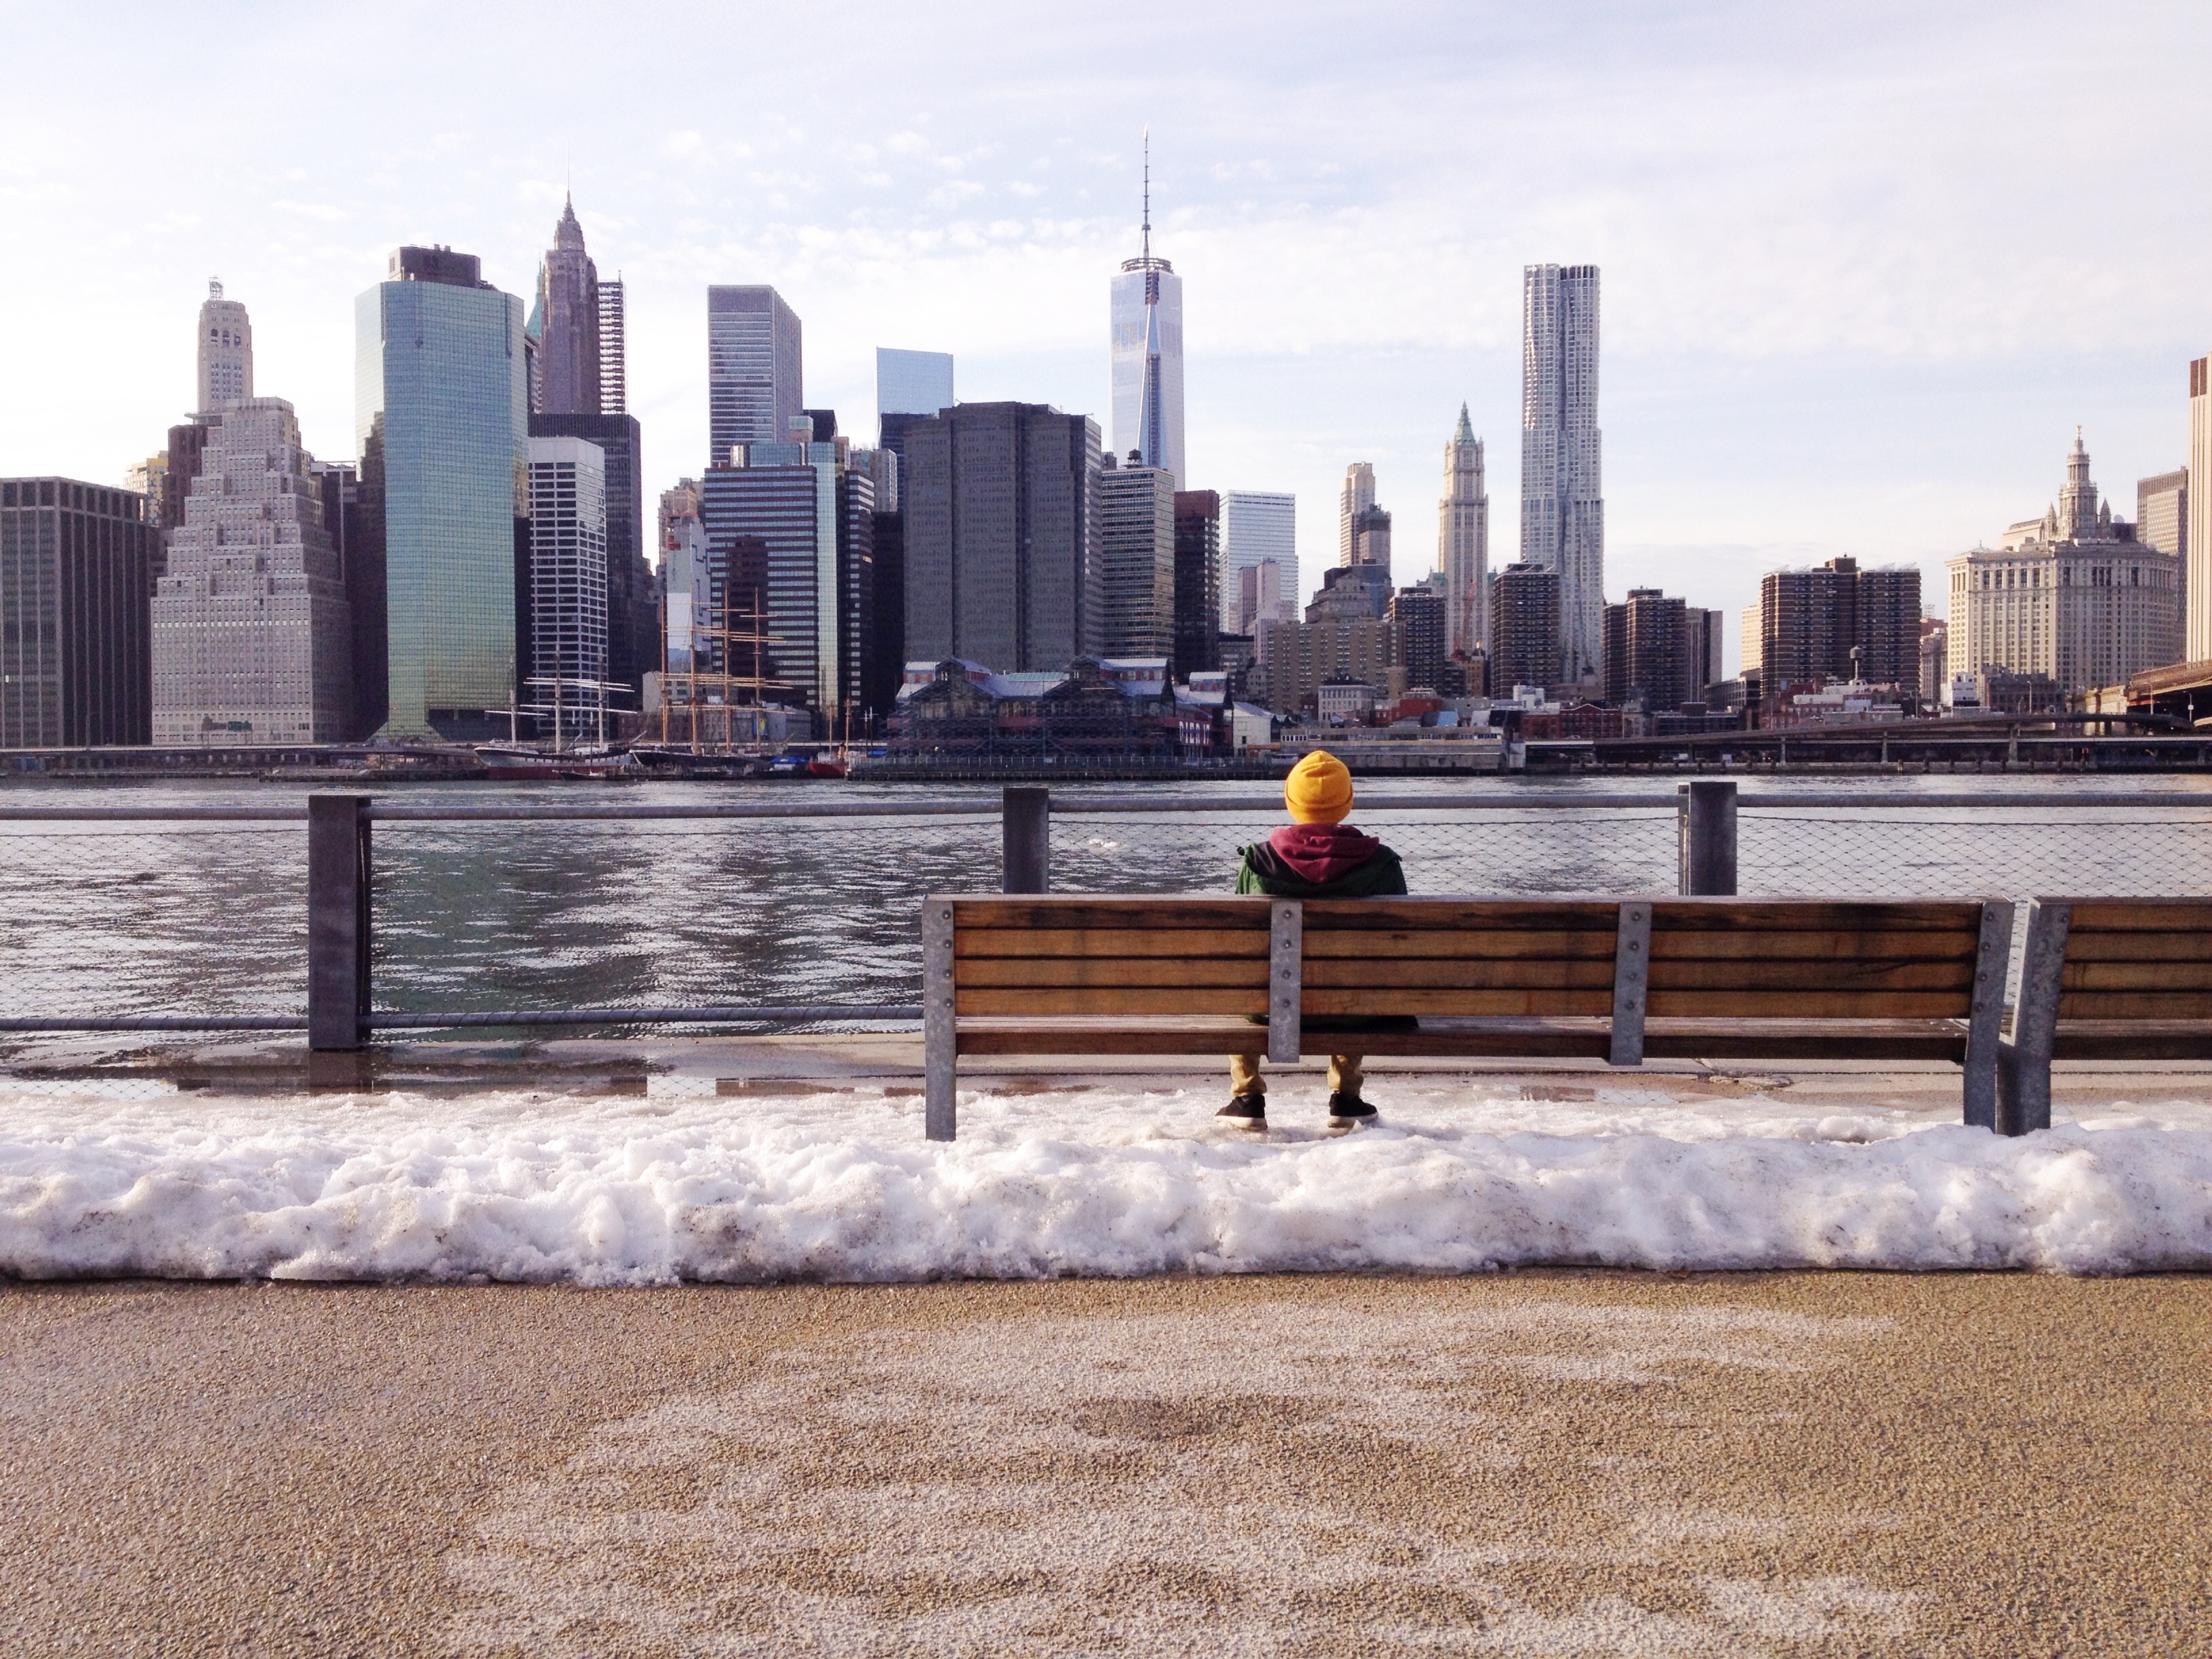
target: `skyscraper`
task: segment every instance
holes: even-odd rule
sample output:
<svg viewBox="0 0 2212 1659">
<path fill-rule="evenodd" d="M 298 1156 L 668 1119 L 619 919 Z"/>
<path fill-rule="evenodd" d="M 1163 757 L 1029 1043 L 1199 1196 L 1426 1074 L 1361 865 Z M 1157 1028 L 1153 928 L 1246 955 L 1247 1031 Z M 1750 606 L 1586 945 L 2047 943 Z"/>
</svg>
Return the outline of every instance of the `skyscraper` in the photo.
<svg viewBox="0 0 2212 1659">
<path fill-rule="evenodd" d="M 1121 457 L 1135 453 L 1145 465 L 1166 469 L 1180 485 L 1188 483 L 1184 441 L 1182 285 L 1169 261 L 1152 256 L 1150 246 L 1148 133 L 1146 134 L 1141 255 L 1125 261 L 1112 282 L 1110 349 L 1112 450 Z"/>
<path fill-rule="evenodd" d="M 951 353 L 880 348 L 876 352 L 878 415 L 933 415 L 954 403 L 954 359 Z"/>
<path fill-rule="evenodd" d="M 1560 678 L 1595 694 L 1601 684 L 1604 538 L 1601 435 L 1597 423 L 1599 342 L 1599 270 L 1593 265 L 1525 267 L 1520 559 L 1559 573 Z"/>
<path fill-rule="evenodd" d="M 351 625 L 338 555 L 327 529 L 318 470 L 302 447 L 294 407 L 281 398 L 232 401 L 216 422 L 185 504 L 185 521 L 169 535 L 166 566 L 151 604 L 152 741 L 160 744 L 331 743 L 352 736 Z"/>
<path fill-rule="evenodd" d="M 570 201 L 556 225 L 554 243 L 541 262 L 530 331 L 535 341 L 529 436 L 580 440 L 595 446 L 604 459 L 606 650 L 598 678 L 629 687 L 630 695 L 615 707 L 641 708 L 643 674 L 656 665 L 660 647 L 652 577 L 646 556 L 640 427 L 626 412 L 624 293 L 619 282 L 601 283 Z"/>
<path fill-rule="evenodd" d="M 1040 404 L 963 404 L 909 425 L 902 485 L 906 580 L 906 655 L 912 660 L 966 658 L 1000 672 L 1057 671 L 1079 655 L 1098 654 L 1102 630 L 1098 496 L 1103 459 L 1097 422 Z"/>
<path fill-rule="evenodd" d="M 2109 502 L 2100 502 L 2078 430 L 2058 500 L 2040 520 L 2020 521 L 2008 529 L 1997 550 L 1978 548 L 1948 561 L 1949 597 L 1947 651 L 1952 676 L 1973 675 L 1990 667 L 2048 675 L 2069 693 L 2117 684 L 2137 672 L 2175 661 L 2181 649 L 2180 559 L 2139 540 L 2135 526 L 2112 518 Z"/>
<path fill-rule="evenodd" d="M 1917 686 L 1921 591 L 1919 569 L 1907 566 L 1862 569 L 1854 557 L 1838 557 L 1814 568 L 1768 572 L 1762 580 L 1758 615 L 1759 642 L 1756 662 L 1764 678 L 1765 696 L 1774 697 L 1786 684 L 1816 683 L 1826 678 L 1861 678 L 1868 684 Z"/>
<path fill-rule="evenodd" d="M 1444 596 L 1427 582 L 1400 588 L 1390 599 L 1389 616 L 1400 629 L 1400 665 L 1406 670 L 1407 688 L 1419 687 L 1433 692 L 1441 689 L 1446 657 L 1447 618 Z"/>
<path fill-rule="evenodd" d="M 1371 502 L 1354 514 L 1352 524 L 1352 556 L 1347 563 L 1353 566 L 1371 566 L 1380 570 L 1387 582 L 1391 568 L 1392 516 L 1387 510 Z"/>
<path fill-rule="evenodd" d="M 570 199 L 556 225 L 554 246 L 545 253 L 540 266 L 532 328 L 539 341 L 539 388 L 532 405 L 532 413 L 597 414 L 600 411 L 599 294 L 595 266 L 586 251 L 584 236 Z"/>
<path fill-rule="evenodd" d="M 1282 567 L 1273 559 L 1262 559 L 1237 571 L 1237 607 L 1232 626 L 1223 630 L 1232 635 L 1253 635 L 1260 620 L 1296 620 L 1297 613 L 1294 592 L 1286 591 Z"/>
<path fill-rule="evenodd" d="M 392 254 L 388 280 L 361 295 L 356 306 L 356 428 L 362 468 L 365 556 L 380 556 L 387 624 L 383 734 L 396 738 L 504 737 L 517 679 L 517 590 L 527 562 L 528 441 L 523 302 L 482 280 L 478 258 L 442 247 L 409 247 Z"/>
<path fill-rule="evenodd" d="M 1277 565 L 1276 590 L 1267 603 L 1279 609 L 1260 614 L 1276 614 L 1285 620 L 1296 619 L 1300 586 L 1296 538 L 1296 496 L 1291 493 L 1232 490 L 1222 492 L 1222 543 L 1224 632 L 1249 633 L 1251 618 L 1240 618 L 1240 573 L 1268 560 Z"/>
<path fill-rule="evenodd" d="M 1492 576 L 1488 607 L 1490 614 L 1490 669 L 1492 696 L 1504 697 L 1518 685 L 1548 687 L 1559 682 L 1559 576 L 1555 570 L 1525 561 L 1509 565 Z"/>
<path fill-rule="evenodd" d="M 1437 568 L 1444 577 L 1448 654 L 1461 654 L 1486 643 L 1486 598 L 1487 585 L 1487 506 L 1483 443 L 1474 433 L 1464 402 L 1455 432 L 1445 447 L 1439 527 Z"/>
<path fill-rule="evenodd" d="M 728 464 L 710 468 L 702 477 L 701 507 L 716 586 L 732 629 L 769 635 L 759 659 L 768 700 L 816 711 L 820 737 L 840 736 L 849 716 L 856 726 L 872 624 L 873 471 L 869 454 L 831 435 L 815 441 L 815 423 L 803 416 L 793 422 L 791 442 L 746 444 Z M 732 672 L 744 675 L 755 659 L 750 646 L 738 644 L 731 651 Z"/>
<path fill-rule="evenodd" d="M 1704 690 L 1702 678 L 1692 691 L 1692 680 L 1702 674 L 1704 661 L 1702 631 L 1693 665 L 1688 608 L 1680 598 L 1670 598 L 1656 588 L 1630 589 L 1626 603 L 1605 607 L 1605 700 L 1615 708 L 1626 707 L 1631 700 L 1642 699 L 1648 712 L 1671 712 Z M 1696 612 L 1702 629 L 1705 611 Z"/>
<path fill-rule="evenodd" d="M 882 348 L 876 353 L 879 445 L 884 458 L 878 477 L 877 500 L 878 512 L 896 512 L 898 505 L 897 471 L 904 464 L 905 431 L 914 421 L 935 415 L 955 402 L 953 359 L 951 354 Z"/>
<path fill-rule="evenodd" d="M 125 491 L 58 477 L 0 479 L 0 749 L 146 744 L 149 738 L 149 599 L 161 537 L 143 498 Z"/>
<path fill-rule="evenodd" d="M 1359 513 L 1376 504 L 1376 484 L 1373 465 L 1366 462 L 1354 462 L 1348 466 L 1340 496 L 1340 565 L 1354 563 L 1354 521 Z"/>
<path fill-rule="evenodd" d="M 726 465 L 734 444 L 762 442 L 781 443 L 789 436 L 791 422 L 803 409 L 801 325 L 789 307 L 771 286 L 715 286 L 708 289 L 711 462 Z"/>
<path fill-rule="evenodd" d="M 626 289 L 620 277 L 598 284 L 599 380 L 599 412 L 617 416 L 626 413 Z"/>
<path fill-rule="evenodd" d="M 2190 474 L 2186 467 L 2137 480 L 2136 536 L 2144 545 L 2186 559 Z"/>
<path fill-rule="evenodd" d="M 2184 565 L 2183 596 L 2185 615 L 2185 660 L 2212 659 L 2212 356 L 2191 361 L 2190 373 L 2188 472 L 2198 486 L 2190 491 Z"/>
<path fill-rule="evenodd" d="M 1219 644 L 1221 599 L 1221 501 L 1218 493 L 1209 490 L 1177 491 L 1175 497 L 1174 647 L 1171 670 L 1175 680 L 1188 683 L 1192 673 L 1216 671 L 1222 666 Z"/>
<path fill-rule="evenodd" d="M 599 447 L 577 437 L 532 435 L 528 444 L 531 494 L 528 670 L 520 702 L 535 710 L 541 732 L 562 741 L 604 738 L 607 705 L 609 610 L 606 461 Z"/>
<path fill-rule="evenodd" d="M 253 368 L 251 325 L 243 303 L 225 299 L 221 281 L 210 280 L 209 295 L 199 313 L 196 414 L 216 415 L 232 404 L 253 397 Z"/>
<path fill-rule="evenodd" d="M 1099 477 L 1097 493 L 1102 580 L 1100 653 L 1113 658 L 1166 658 L 1173 649 L 1176 574 L 1176 479 L 1166 469 L 1144 465 L 1133 460 L 1117 467 L 1109 456 Z"/>
</svg>

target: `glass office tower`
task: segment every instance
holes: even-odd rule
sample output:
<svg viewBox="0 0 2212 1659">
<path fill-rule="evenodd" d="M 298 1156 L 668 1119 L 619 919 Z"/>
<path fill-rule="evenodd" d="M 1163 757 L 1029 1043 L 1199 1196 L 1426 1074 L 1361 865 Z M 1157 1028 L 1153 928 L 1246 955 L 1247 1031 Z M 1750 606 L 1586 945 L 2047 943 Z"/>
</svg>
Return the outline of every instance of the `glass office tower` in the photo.
<svg viewBox="0 0 2212 1659">
<path fill-rule="evenodd" d="M 1222 515 L 1221 538 L 1224 599 L 1222 632 L 1248 632 L 1239 616 L 1240 572 L 1269 561 L 1278 567 L 1276 600 L 1290 602 L 1278 615 L 1280 620 L 1296 620 L 1298 613 L 1299 568 L 1296 542 L 1295 496 L 1291 493 L 1228 489 L 1221 493 Z"/>
<path fill-rule="evenodd" d="M 876 351 L 878 416 L 906 414 L 933 415 L 954 403 L 954 366 L 952 354 L 878 347 Z"/>
<path fill-rule="evenodd" d="M 1117 456 L 1170 471 L 1180 489 L 1188 485 L 1184 437 L 1182 284 L 1168 260 L 1152 256 L 1150 250 L 1148 138 L 1141 255 L 1124 262 L 1111 283 L 1109 346 L 1112 446 Z"/>
<path fill-rule="evenodd" d="M 799 319 L 771 286 L 716 285 L 708 288 L 710 465 L 728 465 L 734 445 L 783 442 L 804 405 L 802 332 Z"/>
<path fill-rule="evenodd" d="M 380 535 L 386 618 L 386 717 L 377 735 L 395 739 L 480 740 L 506 736 L 515 685 L 518 560 L 526 559 L 529 476 L 523 301 L 482 281 L 478 259 L 446 249 L 407 247 L 393 253 L 389 278 L 357 300 L 356 417 L 363 495 L 372 496 Z"/>
</svg>

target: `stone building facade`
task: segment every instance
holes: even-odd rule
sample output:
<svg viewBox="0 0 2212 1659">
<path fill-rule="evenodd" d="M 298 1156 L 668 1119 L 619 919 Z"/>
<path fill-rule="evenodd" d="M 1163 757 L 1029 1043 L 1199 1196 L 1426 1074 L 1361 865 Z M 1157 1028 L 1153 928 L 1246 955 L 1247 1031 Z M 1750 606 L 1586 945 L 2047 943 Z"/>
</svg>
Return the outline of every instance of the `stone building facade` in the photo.
<svg viewBox="0 0 2212 1659">
<path fill-rule="evenodd" d="M 2048 675 L 2069 695 L 2124 681 L 2133 673 L 2175 661 L 2182 652 L 2181 560 L 2137 539 L 2134 525 L 2113 519 L 2090 477 L 2089 458 L 2077 434 L 2059 500 L 2041 517 L 2009 526 L 1996 550 L 1980 546 L 1952 558 L 1947 567 L 1950 608 L 1947 640 L 1948 672 L 1954 678 L 1993 668 Z"/>
<path fill-rule="evenodd" d="M 156 746 L 193 746 L 337 742 L 352 737 L 351 620 L 339 560 L 325 524 L 320 478 L 302 446 L 294 408 L 283 398 L 248 398 L 232 404 L 215 423 L 185 503 L 185 521 L 168 538 L 166 572 L 157 582 L 151 608 L 152 737 Z"/>
</svg>

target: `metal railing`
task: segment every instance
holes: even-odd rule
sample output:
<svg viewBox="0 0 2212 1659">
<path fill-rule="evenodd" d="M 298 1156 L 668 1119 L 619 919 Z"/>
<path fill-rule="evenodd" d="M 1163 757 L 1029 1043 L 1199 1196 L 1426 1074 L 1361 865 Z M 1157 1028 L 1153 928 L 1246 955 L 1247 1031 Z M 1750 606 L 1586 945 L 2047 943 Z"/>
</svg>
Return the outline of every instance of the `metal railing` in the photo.
<svg viewBox="0 0 2212 1659">
<path fill-rule="evenodd" d="M 386 1030 L 913 1024 L 921 1016 L 920 897 L 946 890 L 1169 892 L 1226 886 L 1240 842 L 1260 840 L 1283 819 L 1275 792 L 1179 798 L 1010 787 L 995 799 L 634 805 L 617 800 L 517 805 L 320 794 L 278 806 L 0 805 L 0 1032 L 307 1032 L 313 1048 L 353 1048 Z M 1666 793 L 1527 789 L 1366 796 L 1358 820 L 1401 854 L 1414 891 L 1856 895 L 2212 893 L 2212 796 L 2189 792 L 1739 792 L 1734 781 L 1700 780 Z"/>
</svg>

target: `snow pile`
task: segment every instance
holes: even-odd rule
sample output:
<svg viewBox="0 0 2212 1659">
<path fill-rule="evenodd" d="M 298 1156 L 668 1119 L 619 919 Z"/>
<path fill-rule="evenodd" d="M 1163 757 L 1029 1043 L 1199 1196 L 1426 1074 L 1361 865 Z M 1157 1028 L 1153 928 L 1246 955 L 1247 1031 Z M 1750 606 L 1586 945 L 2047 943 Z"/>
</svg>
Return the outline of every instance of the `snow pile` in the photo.
<svg viewBox="0 0 2212 1659">
<path fill-rule="evenodd" d="M 775 1098 L 714 1097 L 712 1082 L 634 1097 L 365 1096 L 275 1101 L 185 1096 L 128 1103 L 64 1094 L 8 1098 L 0 1127 L 0 1271 L 22 1275 L 564 1280 L 599 1285 L 806 1278 L 857 1279 L 1364 1268 L 1455 1272 L 1553 1262 L 1655 1268 L 2025 1268 L 2095 1273 L 2212 1266 L 2212 1109 L 2188 1103 L 2115 1111 L 2015 1141 L 1884 1109 L 1810 1115 L 1770 1098 L 1687 1104 L 1650 1091 L 1601 1090 L 1588 1103 L 1487 1098 L 1479 1080 L 1390 1079 L 1384 1126 L 1334 1139 L 1309 1127 L 1316 1103 L 1279 1091 L 1279 1127 L 1261 1140 L 1215 1126 L 1216 1090 L 1144 1092 L 1111 1088 L 963 1097 L 960 1141 L 935 1146 L 921 1139 L 918 1099 L 869 1089 Z"/>
</svg>

